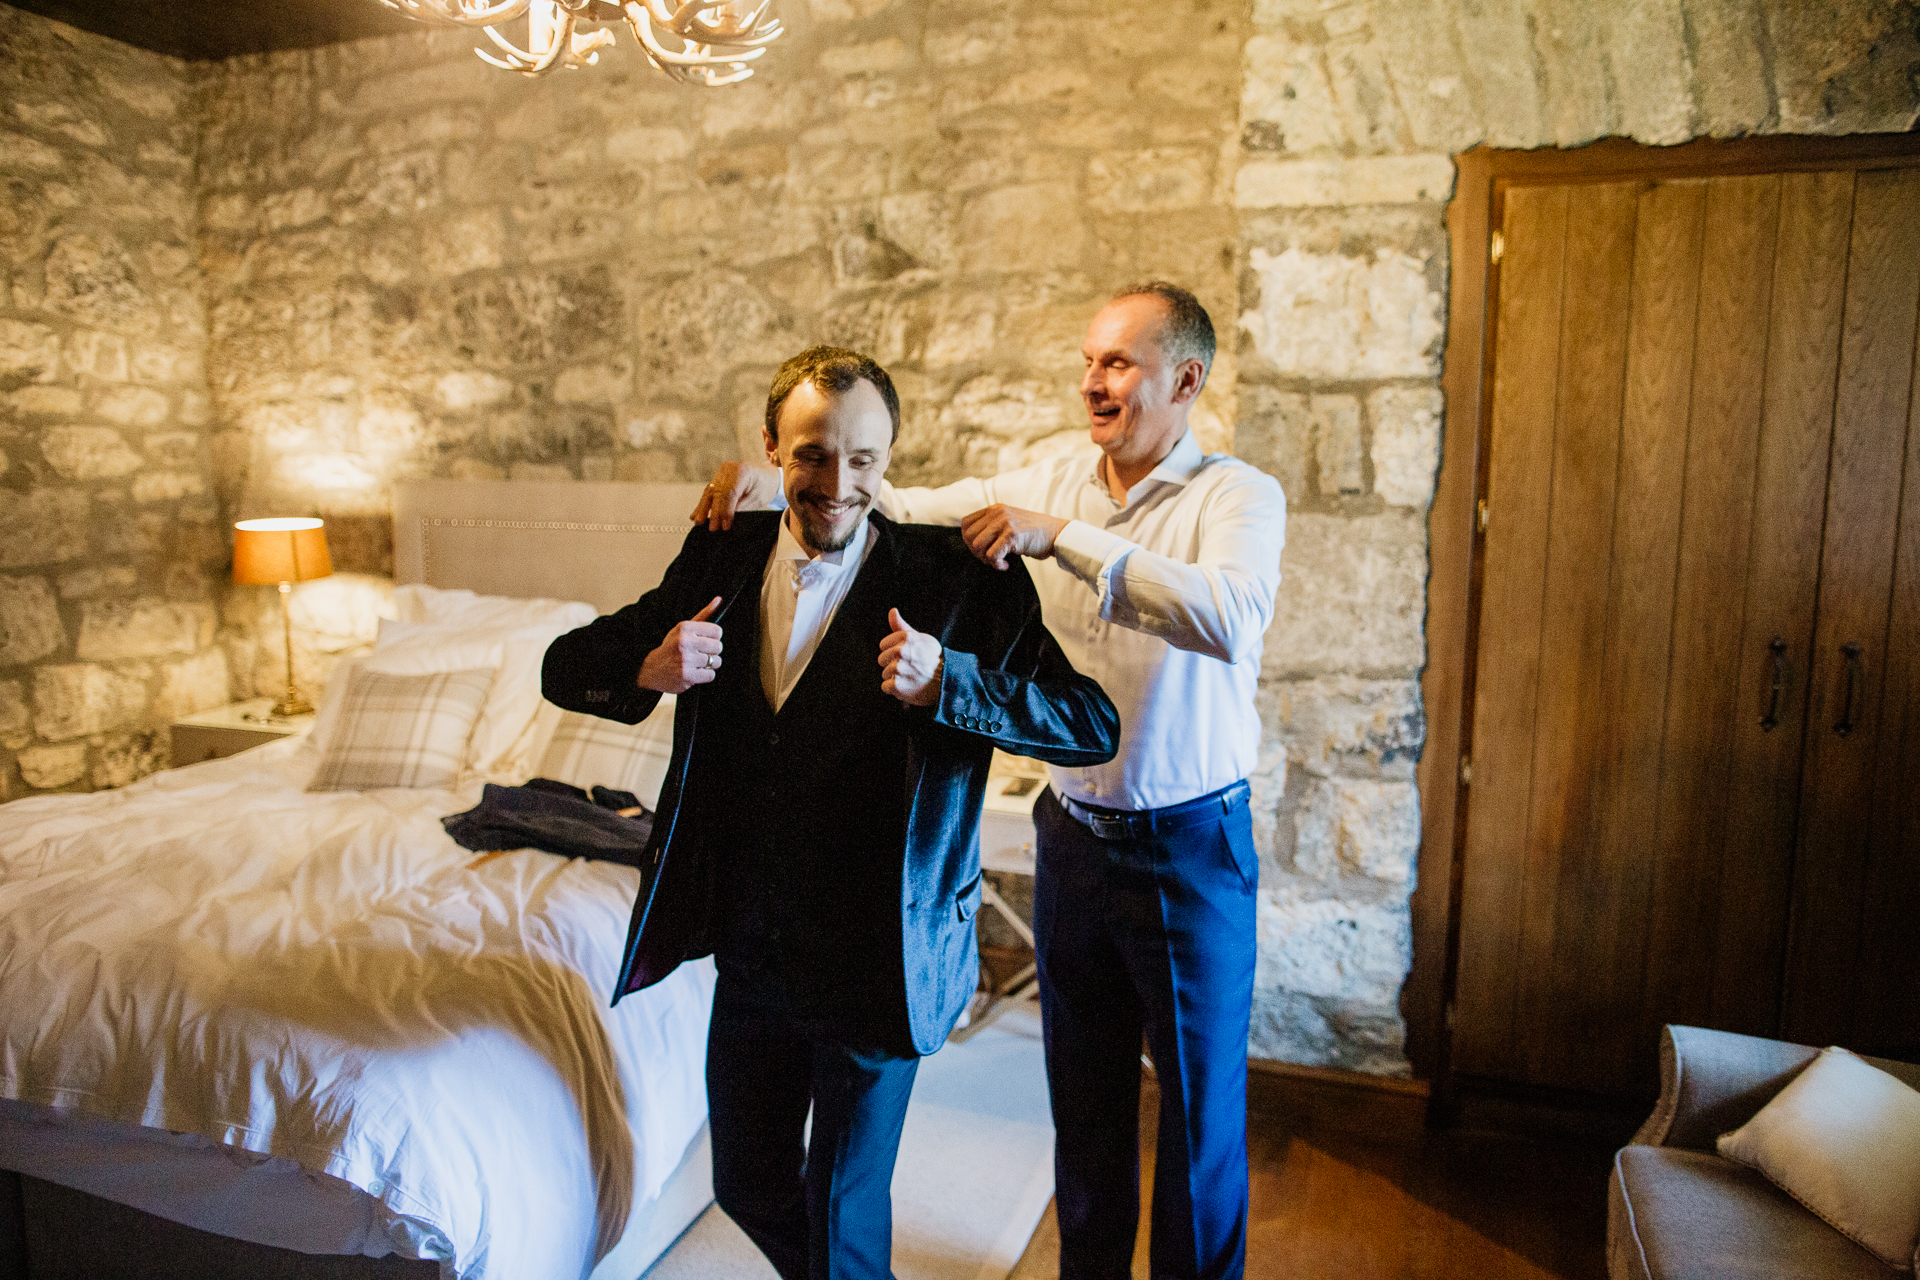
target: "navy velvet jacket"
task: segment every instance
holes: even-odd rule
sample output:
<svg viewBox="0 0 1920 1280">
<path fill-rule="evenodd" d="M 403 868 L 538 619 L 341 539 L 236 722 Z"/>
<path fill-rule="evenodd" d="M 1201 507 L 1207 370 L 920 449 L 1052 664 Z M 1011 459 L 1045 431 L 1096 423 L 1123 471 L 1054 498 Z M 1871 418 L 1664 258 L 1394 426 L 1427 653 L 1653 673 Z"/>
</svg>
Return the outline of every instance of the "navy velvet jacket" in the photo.
<svg viewBox="0 0 1920 1280">
<path fill-rule="evenodd" d="M 855 696 L 831 701 L 832 690 L 800 697 L 829 650 L 864 653 L 864 665 L 846 661 L 818 678 L 879 684 L 878 646 L 890 605 L 945 649 L 938 704 L 906 710 L 905 748 L 895 777 L 843 779 L 904 810 L 905 847 L 900 851 L 899 944 L 911 1040 L 921 1054 L 937 1050 L 975 988 L 978 968 L 971 923 L 981 895 L 977 828 L 993 746 L 1065 766 L 1111 760 L 1120 737 L 1117 711 L 1096 683 L 1074 670 L 1042 623 L 1039 600 L 1021 561 L 1000 572 L 978 562 L 955 529 L 897 524 L 872 513 L 873 547 L 781 717 L 793 711 L 816 721 L 797 725 L 801 736 L 846 731 L 843 719 L 824 709 L 860 704 Z M 543 693 L 559 706 L 632 724 L 652 713 L 660 695 L 637 687 L 639 665 L 675 625 L 720 596 L 726 658 L 715 680 L 678 697 L 673 754 L 660 798 L 614 999 L 659 981 L 682 961 L 711 953 L 720 934 L 720 861 L 730 856 L 722 824 L 701 823 L 694 797 L 747 792 L 714 742 L 696 735 L 730 735 L 738 728 L 723 721 L 702 722 L 701 704 L 719 702 L 722 682 L 737 682 L 725 695 L 758 697 L 759 603 L 764 572 L 778 534 L 778 512 L 739 513 L 731 531 L 714 534 L 696 525 L 659 586 L 634 604 L 554 641 L 544 660 Z M 806 822 L 805 813 L 762 814 L 766 823 Z"/>
</svg>

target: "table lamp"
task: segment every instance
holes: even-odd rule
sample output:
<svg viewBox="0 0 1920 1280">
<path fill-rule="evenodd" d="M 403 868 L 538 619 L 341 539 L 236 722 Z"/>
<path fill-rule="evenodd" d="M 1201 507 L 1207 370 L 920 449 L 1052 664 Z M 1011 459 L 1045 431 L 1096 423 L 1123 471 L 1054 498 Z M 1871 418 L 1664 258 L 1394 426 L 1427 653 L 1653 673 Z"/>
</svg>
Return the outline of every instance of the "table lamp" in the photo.
<svg viewBox="0 0 1920 1280">
<path fill-rule="evenodd" d="M 274 716 L 290 716 L 311 713 L 315 708 L 300 695 L 295 686 L 288 599 L 294 583 L 330 576 L 333 572 L 322 520 L 315 518 L 269 518 L 236 522 L 233 562 L 233 582 L 243 585 L 277 584 L 281 597 L 286 655 L 287 684 L 284 696 L 270 709 Z"/>
</svg>

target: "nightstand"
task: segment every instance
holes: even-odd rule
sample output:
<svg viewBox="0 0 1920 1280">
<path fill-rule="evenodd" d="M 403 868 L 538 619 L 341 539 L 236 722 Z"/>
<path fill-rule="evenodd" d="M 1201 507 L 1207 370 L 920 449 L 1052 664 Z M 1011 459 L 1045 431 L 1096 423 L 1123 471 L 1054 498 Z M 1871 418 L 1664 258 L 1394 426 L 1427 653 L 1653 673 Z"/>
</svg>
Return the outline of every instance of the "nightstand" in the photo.
<svg viewBox="0 0 1920 1280">
<path fill-rule="evenodd" d="M 272 698 L 258 698 L 206 711 L 174 721 L 171 727 L 172 763 L 178 766 L 226 757 L 243 750 L 295 734 L 312 724 L 315 716 L 311 714 L 283 718 L 271 716 Z"/>
</svg>

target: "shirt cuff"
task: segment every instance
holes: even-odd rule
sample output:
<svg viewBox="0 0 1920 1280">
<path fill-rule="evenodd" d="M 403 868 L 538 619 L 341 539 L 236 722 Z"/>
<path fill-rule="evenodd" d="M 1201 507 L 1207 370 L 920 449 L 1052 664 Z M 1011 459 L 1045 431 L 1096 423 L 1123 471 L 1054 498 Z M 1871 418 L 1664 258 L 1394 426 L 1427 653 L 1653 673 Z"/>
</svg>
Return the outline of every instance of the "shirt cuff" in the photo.
<svg viewBox="0 0 1920 1280">
<path fill-rule="evenodd" d="M 1138 545 L 1118 535 L 1076 519 L 1068 522 L 1055 539 L 1053 553 L 1055 559 L 1096 591 L 1100 604 L 1099 617 L 1108 620 L 1113 602 L 1112 581 L 1128 556 Z"/>
</svg>

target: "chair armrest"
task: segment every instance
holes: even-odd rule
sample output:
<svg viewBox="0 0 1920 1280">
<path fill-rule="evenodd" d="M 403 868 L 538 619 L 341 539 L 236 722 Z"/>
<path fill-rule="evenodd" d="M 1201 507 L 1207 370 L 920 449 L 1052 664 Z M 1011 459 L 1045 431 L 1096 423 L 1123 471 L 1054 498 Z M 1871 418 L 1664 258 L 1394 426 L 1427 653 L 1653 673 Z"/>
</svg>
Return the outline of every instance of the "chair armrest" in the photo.
<svg viewBox="0 0 1920 1280">
<path fill-rule="evenodd" d="M 1655 1109 L 1632 1140 L 1634 1144 L 1713 1150 L 1718 1135 L 1741 1126 L 1817 1057 L 1817 1049 L 1775 1040 L 1671 1024 L 1663 1029 L 1660 1054 L 1662 1087 Z"/>
</svg>

